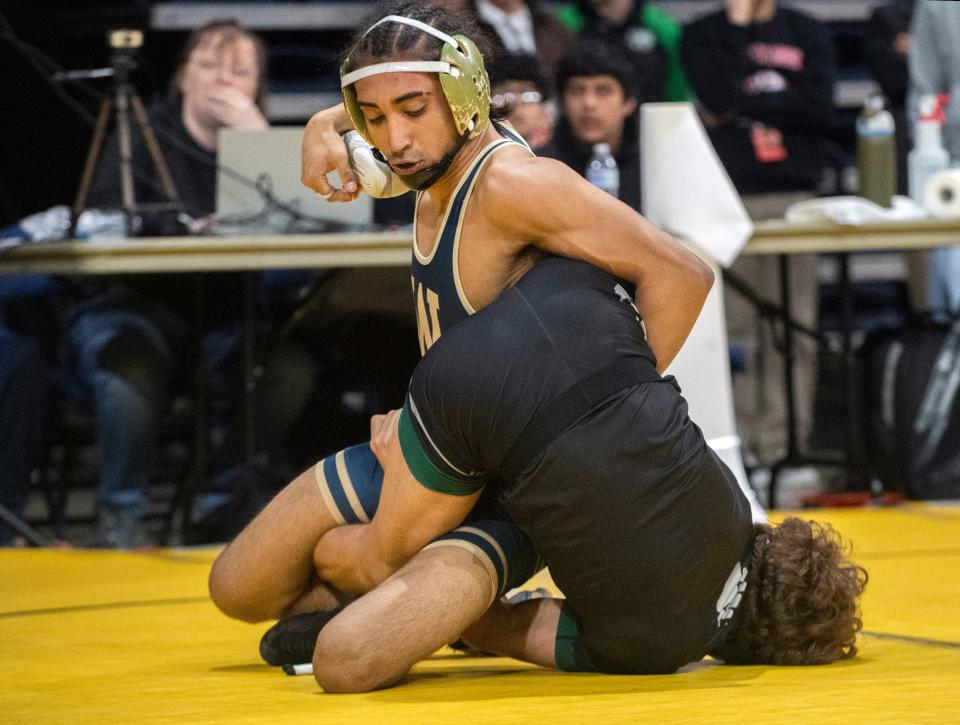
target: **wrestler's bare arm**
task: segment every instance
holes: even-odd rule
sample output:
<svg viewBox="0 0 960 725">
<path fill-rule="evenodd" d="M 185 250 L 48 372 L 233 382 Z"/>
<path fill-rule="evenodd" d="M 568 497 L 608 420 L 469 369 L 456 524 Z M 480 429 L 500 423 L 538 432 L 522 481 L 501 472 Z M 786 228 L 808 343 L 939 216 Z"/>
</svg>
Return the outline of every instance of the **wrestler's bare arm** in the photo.
<svg viewBox="0 0 960 725">
<path fill-rule="evenodd" d="M 712 270 L 674 238 L 657 228 L 628 206 L 589 183 L 563 163 L 546 158 L 525 158 L 489 165 L 481 192 L 485 221 L 498 229 L 503 239 L 515 239 L 518 245 L 532 245 L 551 253 L 582 260 L 636 283 L 636 303 L 646 326 L 648 341 L 657 358 L 661 373 L 676 355 L 696 321 L 714 279 Z"/>
<path fill-rule="evenodd" d="M 451 530 L 462 522 L 480 496 L 479 492 L 463 496 L 438 493 L 424 487 L 411 473 L 400 448 L 398 430 L 399 411 L 392 411 L 386 415 L 373 417 L 371 421 L 371 447 L 384 469 L 384 477 L 377 512 L 370 524 L 344 526 L 331 530 L 320 539 L 314 553 L 314 564 L 321 580 L 329 582 L 342 591 L 360 593 L 368 591 L 391 575 L 427 544 L 438 536 Z"/>
</svg>

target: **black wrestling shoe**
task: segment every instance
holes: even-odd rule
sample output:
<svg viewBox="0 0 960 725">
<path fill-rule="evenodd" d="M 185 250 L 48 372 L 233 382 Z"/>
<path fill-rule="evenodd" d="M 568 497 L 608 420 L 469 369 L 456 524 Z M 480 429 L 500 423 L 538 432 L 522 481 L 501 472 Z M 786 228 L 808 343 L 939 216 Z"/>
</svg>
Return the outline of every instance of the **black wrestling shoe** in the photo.
<svg viewBox="0 0 960 725">
<path fill-rule="evenodd" d="M 302 613 L 281 619 L 266 632 L 261 639 L 259 648 L 262 659 L 268 664 L 278 666 L 311 663 L 317 638 L 324 626 L 334 617 L 342 611 L 343 605 L 328 612 Z"/>
</svg>

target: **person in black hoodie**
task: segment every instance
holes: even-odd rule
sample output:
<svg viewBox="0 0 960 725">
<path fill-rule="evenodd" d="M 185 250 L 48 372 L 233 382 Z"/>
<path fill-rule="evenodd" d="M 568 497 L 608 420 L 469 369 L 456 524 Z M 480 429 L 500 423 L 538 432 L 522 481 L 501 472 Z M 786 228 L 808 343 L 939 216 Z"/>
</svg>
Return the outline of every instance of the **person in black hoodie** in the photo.
<svg viewBox="0 0 960 725">
<path fill-rule="evenodd" d="M 620 48 L 591 39 L 579 41 L 561 61 L 558 67 L 558 85 L 561 108 L 560 119 L 551 142 L 538 151 L 538 155 L 560 160 L 583 176 L 596 143 L 607 143 L 617 163 L 620 177 L 618 198 L 636 210 L 640 211 L 640 165 L 635 68 Z"/>
<path fill-rule="evenodd" d="M 794 10 L 777 7 L 775 0 L 727 0 L 726 9 L 709 15 L 685 27 L 681 50 L 686 71 L 696 94 L 701 115 L 713 143 L 737 189 L 742 193 L 784 189 L 814 189 L 832 158 L 828 138 L 832 121 L 835 54 L 829 32 L 821 23 Z"/>
</svg>

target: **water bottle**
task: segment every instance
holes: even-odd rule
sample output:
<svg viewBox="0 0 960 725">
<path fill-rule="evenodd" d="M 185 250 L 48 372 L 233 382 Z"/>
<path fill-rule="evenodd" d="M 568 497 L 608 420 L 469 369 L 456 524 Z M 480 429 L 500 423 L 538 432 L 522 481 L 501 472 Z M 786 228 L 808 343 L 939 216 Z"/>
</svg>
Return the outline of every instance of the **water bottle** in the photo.
<svg viewBox="0 0 960 725">
<path fill-rule="evenodd" d="M 920 206 L 924 205 L 924 189 L 929 178 L 938 172 L 948 168 L 950 161 L 949 154 L 943 146 L 941 129 L 944 121 L 944 115 L 941 103 L 937 95 L 923 95 L 919 101 L 919 114 L 916 130 L 914 147 L 908 155 L 908 187 L 910 197 Z"/>
<path fill-rule="evenodd" d="M 864 104 L 864 108 L 856 122 L 858 171 L 861 196 L 883 207 L 890 207 L 896 188 L 896 158 L 895 129 L 893 117 L 884 107 L 883 97 L 879 95 L 871 95 Z"/>
<path fill-rule="evenodd" d="M 585 178 L 591 183 L 615 197 L 619 195 L 619 171 L 616 161 L 611 153 L 609 144 L 603 143 L 598 143 L 593 146 L 593 151 L 585 171 Z"/>
</svg>

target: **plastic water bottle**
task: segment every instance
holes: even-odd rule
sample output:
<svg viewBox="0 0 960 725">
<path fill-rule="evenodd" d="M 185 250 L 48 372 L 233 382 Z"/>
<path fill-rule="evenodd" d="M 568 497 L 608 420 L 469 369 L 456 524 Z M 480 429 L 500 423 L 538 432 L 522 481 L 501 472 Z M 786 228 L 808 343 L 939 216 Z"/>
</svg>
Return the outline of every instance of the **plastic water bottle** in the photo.
<svg viewBox="0 0 960 725">
<path fill-rule="evenodd" d="M 860 190 L 861 196 L 883 207 L 890 207 L 896 188 L 896 160 L 895 127 L 892 115 L 885 109 L 883 97 L 879 95 L 873 95 L 868 98 L 856 123 L 857 141 L 857 154 Z"/>
<path fill-rule="evenodd" d="M 924 190 L 929 177 L 949 167 L 950 161 L 949 154 L 943 146 L 941 129 L 944 119 L 942 104 L 936 95 L 923 95 L 919 101 L 919 115 L 915 133 L 915 144 L 908 156 L 908 186 L 910 197 L 920 206 L 924 206 Z"/>
<path fill-rule="evenodd" d="M 611 153 L 609 144 L 603 143 L 598 143 L 593 146 L 593 151 L 585 171 L 585 178 L 591 183 L 615 197 L 619 195 L 619 171 L 616 161 Z"/>
</svg>

